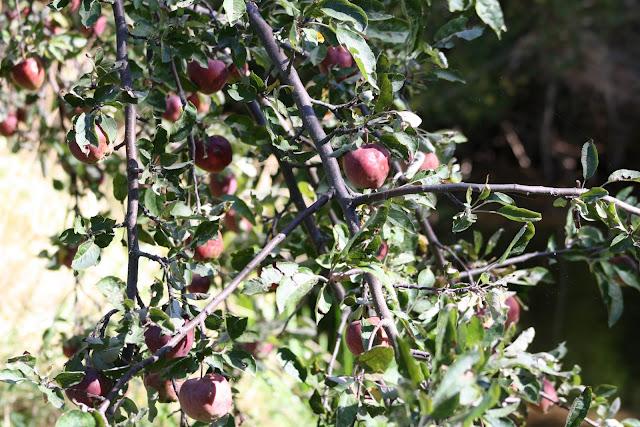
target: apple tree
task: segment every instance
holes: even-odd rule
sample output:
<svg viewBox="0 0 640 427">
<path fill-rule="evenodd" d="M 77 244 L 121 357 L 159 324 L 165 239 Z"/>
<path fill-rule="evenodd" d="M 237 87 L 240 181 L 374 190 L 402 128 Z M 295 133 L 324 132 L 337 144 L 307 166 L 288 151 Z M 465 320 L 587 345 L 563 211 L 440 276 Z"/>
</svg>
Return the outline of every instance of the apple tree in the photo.
<svg viewBox="0 0 640 427">
<path fill-rule="evenodd" d="M 599 162 L 593 142 L 583 144 L 583 180 L 570 189 L 511 184 L 465 182 L 454 152 L 466 139 L 459 131 L 431 129 L 410 107 L 424 86 L 461 78 L 448 68 L 447 54 L 459 44 L 478 37 L 499 37 L 506 29 L 498 0 L 431 2 L 415 0 L 249 0 L 54 0 L 50 2 L 6 0 L 0 18 L 1 83 L 0 132 L 16 150 L 35 150 L 44 161 L 53 158 L 68 175 L 52 184 L 79 199 L 88 194 L 118 202 L 117 207 L 87 218 L 77 202 L 72 210 L 73 224 L 53 238 L 51 249 L 43 253 L 52 268 L 68 268 L 92 281 L 107 302 L 79 335 L 66 339 L 61 347 L 69 361 L 53 368 L 29 353 L 9 359 L 0 375 L 5 383 L 33 383 L 60 412 L 58 426 L 137 425 L 155 422 L 161 405 L 174 405 L 176 425 L 239 425 L 244 417 L 235 405 L 237 380 L 265 368 L 295 379 L 294 391 L 316 415 L 318 425 L 357 426 L 523 425 L 529 411 L 547 411 L 552 405 L 566 408 L 566 425 L 639 426 L 638 420 L 615 420 L 620 403 L 611 388 L 582 385 L 579 368 L 563 366 L 564 345 L 536 354 L 528 350 L 536 331 L 517 325 L 523 306 L 518 289 L 554 281 L 546 265 L 559 257 L 588 264 L 597 281 L 612 326 L 623 313 L 622 287 L 640 288 L 638 269 L 640 209 L 630 183 L 640 181 L 640 171 L 618 170 L 604 183 L 591 182 Z M 542 214 L 521 205 L 520 195 L 543 198 L 566 213 L 563 242 L 550 240 L 545 251 L 526 252 Z M 92 268 L 111 244 L 127 252 L 127 276 L 92 277 Z M 489 214 L 519 224 L 513 236 L 500 230 L 487 237 L 473 227 Z M 454 208 L 449 234 L 438 236 L 431 225 L 433 215 Z M 448 18 L 432 30 L 424 24 L 434 8 L 446 9 Z M 135 381 L 146 386 L 147 400 L 129 391 Z M 140 279 L 141 269 L 157 272 L 151 282 Z M 273 366 L 259 363 L 266 356 L 279 362 Z"/>
</svg>

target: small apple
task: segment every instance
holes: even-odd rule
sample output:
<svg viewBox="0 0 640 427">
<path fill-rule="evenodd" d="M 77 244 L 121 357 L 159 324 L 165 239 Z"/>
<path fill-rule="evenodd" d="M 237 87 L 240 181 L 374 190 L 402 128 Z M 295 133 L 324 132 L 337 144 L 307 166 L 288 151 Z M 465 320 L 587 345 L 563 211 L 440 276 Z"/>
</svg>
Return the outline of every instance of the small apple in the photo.
<svg viewBox="0 0 640 427">
<path fill-rule="evenodd" d="M 230 195 L 234 194 L 237 189 L 237 181 L 233 173 L 223 174 L 216 174 L 212 173 L 209 177 L 209 186 L 211 194 L 215 197 L 220 197 L 224 195 Z"/>
<path fill-rule="evenodd" d="M 63 353 L 67 358 L 71 358 L 75 355 L 82 345 L 83 337 L 78 335 L 76 335 L 64 341 L 62 347 Z"/>
<path fill-rule="evenodd" d="M 174 402 L 178 400 L 176 390 L 179 392 L 184 380 L 174 379 L 175 385 L 175 390 L 171 379 L 165 379 L 157 372 L 144 374 L 143 383 L 147 389 L 152 389 L 158 392 L 158 402 L 165 403 Z"/>
<path fill-rule="evenodd" d="M 150 351 L 154 353 L 165 345 L 171 340 L 172 336 L 164 334 L 159 326 L 155 325 L 150 325 L 145 329 L 144 336 L 145 342 Z M 164 355 L 168 359 L 173 359 L 183 357 L 187 355 L 191 349 L 193 345 L 195 337 L 194 329 L 191 329 L 183 339 L 171 350 Z"/>
<path fill-rule="evenodd" d="M 61 247 L 56 254 L 56 258 L 59 264 L 64 265 L 68 268 L 72 268 L 72 263 L 77 251 L 77 247 Z"/>
<path fill-rule="evenodd" d="M 221 136 L 210 136 L 205 139 L 205 141 L 199 140 L 196 141 L 195 163 L 200 168 L 209 172 L 221 172 L 225 167 L 231 163 L 232 157 L 232 149 L 228 140 Z"/>
<path fill-rule="evenodd" d="M 352 67 L 354 63 L 353 58 L 350 53 L 345 47 L 341 46 L 331 46 L 327 48 L 327 53 L 324 59 L 320 64 L 319 67 L 322 73 L 327 73 L 329 69 L 334 68 L 340 68 L 338 69 L 348 68 Z"/>
<path fill-rule="evenodd" d="M 539 404 L 533 407 L 546 414 L 553 405 L 558 401 L 558 396 L 555 388 L 552 382 L 545 377 L 542 383 L 542 390 L 549 398 L 541 396 Z"/>
<path fill-rule="evenodd" d="M 100 16 L 96 21 L 91 27 L 82 27 L 80 31 L 87 37 L 93 36 L 100 37 L 104 32 L 106 28 L 107 24 L 107 16 Z"/>
<path fill-rule="evenodd" d="M 187 66 L 187 73 L 190 79 L 198 88 L 202 92 L 209 95 L 222 89 L 227 81 L 229 72 L 224 62 L 219 60 L 208 59 L 208 67 L 206 68 L 201 67 L 199 63 L 195 61 L 191 61 Z"/>
<path fill-rule="evenodd" d="M 193 274 L 191 284 L 187 288 L 188 292 L 193 293 L 208 293 L 211 283 L 211 277 L 205 276 L 201 276 L 197 274 Z"/>
<path fill-rule="evenodd" d="M 40 59 L 36 57 L 29 57 L 12 67 L 11 72 L 11 76 L 14 82 L 21 88 L 31 91 L 37 91 L 43 85 L 45 78 L 45 71 Z"/>
<path fill-rule="evenodd" d="M 230 231 L 236 232 L 242 231 L 247 232 L 252 231 L 253 225 L 248 219 L 244 217 L 240 218 L 240 224 L 238 224 L 238 214 L 234 209 L 230 209 L 230 210 L 226 212 L 223 222 L 226 229 Z"/>
<path fill-rule="evenodd" d="M 347 329 L 346 336 L 346 342 L 349 349 L 355 356 L 362 354 L 365 350 L 365 345 L 369 343 L 363 343 L 362 334 L 362 322 L 358 320 L 350 323 Z M 390 341 L 383 327 L 377 330 L 373 345 L 390 346 Z M 375 316 L 367 318 L 368 323 L 374 327 L 380 323 L 380 318 Z"/>
<path fill-rule="evenodd" d="M 512 324 L 517 324 L 519 320 L 520 314 L 520 305 L 514 296 L 510 296 L 505 300 L 505 304 L 508 306 L 507 319 L 505 325 L 507 328 Z"/>
<path fill-rule="evenodd" d="M 230 83 L 234 83 L 242 79 L 243 75 L 247 77 L 251 74 L 247 63 L 245 63 L 240 70 L 236 65 L 232 63 L 227 68 L 229 76 L 228 81 Z"/>
<path fill-rule="evenodd" d="M 166 107 L 165 111 L 162 116 L 165 119 L 172 122 L 176 122 L 180 117 L 183 109 L 180 97 L 174 94 L 167 96 L 166 101 Z"/>
<path fill-rule="evenodd" d="M 196 246 L 195 249 L 194 259 L 198 261 L 205 261 L 211 259 L 215 259 L 219 257 L 222 253 L 224 249 L 224 243 L 222 238 L 222 234 L 218 230 L 218 237 L 214 239 L 211 239 L 201 245 Z"/>
<path fill-rule="evenodd" d="M 386 242 L 382 242 L 378 249 L 378 250 L 375 257 L 380 261 L 383 261 L 386 257 L 388 253 L 389 247 L 387 243 Z"/>
<path fill-rule="evenodd" d="M 69 400 L 83 404 L 92 408 L 97 403 L 101 402 L 101 400 L 94 396 L 105 396 L 110 391 L 112 384 L 104 375 L 95 369 L 88 366 L 85 370 L 85 376 L 81 382 L 66 389 L 66 394 Z"/>
<path fill-rule="evenodd" d="M 96 133 L 98 137 L 98 145 L 89 144 L 84 148 L 88 149 L 88 153 L 83 152 L 80 147 L 74 139 L 69 142 L 69 148 L 72 155 L 81 162 L 88 164 L 95 164 L 106 156 L 110 151 L 110 146 L 106 135 L 100 126 L 96 126 Z"/>
<path fill-rule="evenodd" d="M 357 188 L 365 189 L 363 188 L 375 189 L 380 188 L 384 183 L 389 173 L 389 153 L 387 149 L 377 144 L 368 144 L 360 147 L 353 151 L 347 153 L 343 159 L 343 167 L 346 175 L 352 184 Z"/>
<path fill-rule="evenodd" d="M 17 115 L 13 112 L 9 112 L 5 118 L 4 121 L 0 122 L 0 135 L 7 137 L 11 136 L 15 134 L 17 130 L 19 120 Z"/>
<path fill-rule="evenodd" d="M 210 102 L 208 97 L 202 97 L 198 92 L 194 92 L 186 99 L 190 102 L 196 107 L 198 113 L 205 114 L 209 111 L 210 107 Z"/>
<path fill-rule="evenodd" d="M 240 343 L 240 346 L 243 350 L 251 354 L 256 358 L 263 358 L 267 356 L 276 347 L 272 343 L 255 341 L 255 342 Z"/>
<path fill-rule="evenodd" d="M 182 384 L 179 394 L 180 407 L 185 414 L 195 420 L 207 423 L 214 421 L 230 412 L 233 404 L 231 387 L 224 376 L 217 374 L 207 374 L 200 378 L 193 378 L 186 381 Z"/>
<path fill-rule="evenodd" d="M 440 161 L 435 153 L 426 153 L 422 164 L 420 168 L 420 170 L 424 171 L 429 170 L 433 170 L 437 169 L 440 165 Z"/>
</svg>

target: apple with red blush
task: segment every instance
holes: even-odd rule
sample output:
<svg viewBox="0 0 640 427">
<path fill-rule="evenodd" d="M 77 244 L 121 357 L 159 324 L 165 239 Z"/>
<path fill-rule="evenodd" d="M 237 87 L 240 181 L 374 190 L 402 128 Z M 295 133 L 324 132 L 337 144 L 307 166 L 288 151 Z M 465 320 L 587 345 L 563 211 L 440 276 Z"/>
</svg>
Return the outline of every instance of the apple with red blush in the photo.
<svg viewBox="0 0 640 427">
<path fill-rule="evenodd" d="M 178 394 L 182 385 L 185 381 L 181 379 L 166 379 L 158 372 L 144 374 L 143 381 L 144 385 L 148 390 L 152 390 L 158 392 L 158 402 L 165 403 L 176 402 L 178 399 Z M 173 387 L 175 382 L 175 388 Z"/>
<path fill-rule="evenodd" d="M 110 153 L 111 149 L 107 136 L 100 126 L 96 126 L 95 128 L 98 141 L 98 146 L 90 143 L 84 147 L 85 151 L 80 147 L 75 139 L 70 140 L 68 144 L 71 154 L 80 161 L 86 164 L 95 164 L 101 160 Z"/>
<path fill-rule="evenodd" d="M 196 86 L 200 92 L 209 95 L 221 90 L 227 82 L 229 75 L 229 71 L 226 65 L 223 61 L 215 59 L 208 59 L 207 63 L 207 67 L 203 67 L 196 61 L 191 61 L 187 66 L 187 73 L 189 78 Z"/>
<path fill-rule="evenodd" d="M 24 89 L 30 91 L 38 91 L 42 86 L 45 79 L 45 70 L 41 60 L 37 57 L 27 57 L 27 58 L 13 66 L 10 73 L 15 84 Z"/>
<path fill-rule="evenodd" d="M 368 343 L 363 343 L 362 330 L 362 320 L 357 320 L 352 322 L 351 322 L 347 328 L 346 335 L 346 340 L 347 346 L 352 353 L 357 356 L 365 352 L 365 347 Z M 390 346 L 390 341 L 384 329 L 382 327 L 377 330 L 373 345 Z M 374 328 L 380 323 L 380 317 L 373 316 L 366 319 L 367 323 Z"/>
<path fill-rule="evenodd" d="M 233 399 L 231 387 L 226 378 L 222 375 L 209 373 L 200 378 L 193 378 L 186 381 L 182 384 L 178 396 L 181 408 L 184 413 L 192 419 L 206 423 L 210 423 L 222 417 L 231 411 L 233 404 Z"/>
<path fill-rule="evenodd" d="M 205 114 L 209 111 L 210 107 L 210 103 L 209 98 L 201 96 L 198 92 L 194 92 L 187 98 L 188 102 L 189 102 L 195 106 L 198 113 L 201 114 Z"/>
<path fill-rule="evenodd" d="M 108 379 L 99 371 L 90 367 L 86 367 L 83 379 L 78 383 L 66 389 L 65 393 L 69 400 L 74 401 L 72 402 L 83 404 L 89 407 L 93 407 L 103 401 L 98 396 L 105 397 L 112 387 L 112 382 Z"/>
<path fill-rule="evenodd" d="M 147 346 L 152 353 L 154 353 L 158 350 L 163 347 L 171 340 L 172 336 L 166 333 L 157 325 L 152 324 L 147 326 L 144 333 L 144 339 Z M 195 334 L 194 329 L 191 329 L 185 336 L 169 352 L 165 353 L 164 357 L 168 359 L 172 359 L 184 357 L 188 354 L 194 344 Z"/>
<path fill-rule="evenodd" d="M 209 172 L 220 172 L 231 163 L 232 157 L 232 149 L 228 140 L 221 136 L 209 136 L 203 140 L 196 140 L 195 164 L 202 169 Z"/>
<path fill-rule="evenodd" d="M 235 175 L 231 173 L 223 174 L 211 173 L 209 176 L 209 187 L 211 194 L 215 197 L 220 197 L 224 195 L 230 195 L 234 194 L 237 189 L 238 184 Z"/>
<path fill-rule="evenodd" d="M 376 144 L 367 144 L 347 153 L 343 158 L 343 168 L 346 175 L 349 180 L 356 188 L 363 189 L 376 189 L 381 187 L 384 183 L 388 176 L 390 168 L 389 161 L 389 151 L 383 146 Z"/>
<path fill-rule="evenodd" d="M 0 124 L 0 135 L 7 137 L 9 137 L 15 134 L 17 130 L 19 120 L 17 114 L 14 112 L 9 112 L 4 119 Z"/>
<path fill-rule="evenodd" d="M 179 96 L 174 94 L 170 94 L 172 95 L 167 96 L 165 103 L 165 110 L 162 116 L 165 119 L 172 122 L 176 122 L 180 117 L 182 113 L 183 109 L 181 100 Z"/>
</svg>

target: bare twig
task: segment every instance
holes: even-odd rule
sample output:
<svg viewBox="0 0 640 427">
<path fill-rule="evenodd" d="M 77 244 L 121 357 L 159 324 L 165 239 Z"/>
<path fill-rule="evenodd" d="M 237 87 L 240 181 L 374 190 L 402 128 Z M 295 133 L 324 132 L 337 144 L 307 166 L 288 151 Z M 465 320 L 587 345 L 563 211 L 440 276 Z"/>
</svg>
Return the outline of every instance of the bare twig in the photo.
<svg viewBox="0 0 640 427">
<path fill-rule="evenodd" d="M 574 251 L 576 249 L 566 248 L 564 249 L 560 249 L 553 251 L 540 251 L 528 253 L 518 256 L 506 259 L 506 260 L 500 263 L 492 263 L 482 267 L 470 269 L 460 273 L 460 277 L 464 278 L 470 276 L 476 276 L 489 271 L 528 261 L 535 258 L 545 257 L 556 257 L 561 254 Z"/>
</svg>

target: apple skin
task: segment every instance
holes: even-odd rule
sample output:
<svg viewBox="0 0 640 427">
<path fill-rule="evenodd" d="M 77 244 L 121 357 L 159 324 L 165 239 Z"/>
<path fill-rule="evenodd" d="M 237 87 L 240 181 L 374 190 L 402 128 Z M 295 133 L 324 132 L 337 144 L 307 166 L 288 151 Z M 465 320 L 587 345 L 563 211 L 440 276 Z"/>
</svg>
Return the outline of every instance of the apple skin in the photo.
<svg viewBox="0 0 640 427">
<path fill-rule="evenodd" d="M 245 351 L 253 355 L 254 358 L 262 358 L 266 356 L 273 351 L 275 347 L 272 343 L 255 341 L 256 342 L 249 342 L 240 344 L 240 347 Z"/>
<path fill-rule="evenodd" d="M 234 209 L 230 209 L 225 215 L 223 221 L 225 228 L 230 231 L 236 232 L 242 231 L 247 232 L 252 231 L 253 225 L 248 219 L 244 217 L 240 218 L 240 224 L 238 224 L 238 214 Z"/>
<path fill-rule="evenodd" d="M 357 356 L 363 353 L 365 350 L 362 340 L 362 324 L 360 320 L 358 320 L 350 323 L 347 329 L 346 338 L 347 345 L 352 354 Z M 390 341 L 383 327 L 377 331 L 373 344 L 375 345 L 390 346 Z M 380 323 L 380 318 L 375 316 L 367 318 L 367 320 L 371 325 L 375 326 Z"/>
<path fill-rule="evenodd" d="M 15 134 L 17 130 L 19 120 L 15 112 L 11 112 L 6 116 L 5 120 L 0 123 L 0 135 L 7 137 L 11 136 Z"/>
<path fill-rule="evenodd" d="M 368 144 L 360 147 L 353 151 L 347 153 L 343 159 L 343 166 L 345 173 L 349 180 L 356 188 L 363 189 L 376 189 L 381 187 L 384 183 L 389 173 L 389 153 L 387 149 L 377 144 Z"/>
<path fill-rule="evenodd" d="M 178 397 L 172 383 L 172 379 L 163 379 L 160 373 L 155 372 L 151 373 L 144 374 L 143 383 L 147 389 L 152 389 L 158 392 L 158 401 L 162 403 L 168 403 L 177 401 Z M 184 380 L 174 379 L 176 388 L 179 392 Z"/>
<path fill-rule="evenodd" d="M 145 330 L 144 334 L 145 342 L 150 351 L 154 353 L 169 342 L 172 337 L 173 336 L 164 334 L 159 326 L 153 325 L 149 325 Z M 194 330 L 192 328 L 187 334 L 174 348 L 164 355 L 165 358 L 170 359 L 185 357 L 189 352 L 194 344 L 195 334 Z"/>
<path fill-rule="evenodd" d="M 378 249 L 378 250 L 375 257 L 380 261 L 383 261 L 386 257 L 388 253 L 389 247 L 387 243 L 386 242 L 382 242 Z"/>
<path fill-rule="evenodd" d="M 44 82 L 45 78 L 45 71 L 40 59 L 36 57 L 30 57 L 12 67 L 11 72 L 11 76 L 14 82 L 21 88 L 31 91 L 36 91 L 40 89 Z"/>
<path fill-rule="evenodd" d="M 95 369 L 88 366 L 85 370 L 85 376 L 81 382 L 65 390 L 65 393 L 69 400 L 81 403 L 87 406 L 91 407 L 100 402 L 100 400 L 88 395 L 105 396 L 110 390 L 113 384 L 104 375 Z"/>
<path fill-rule="evenodd" d="M 508 306 L 507 319 L 505 325 L 507 328 L 512 324 L 517 324 L 519 320 L 520 316 L 520 305 L 516 299 L 512 295 L 505 300 L 505 304 Z"/>
<path fill-rule="evenodd" d="M 228 78 L 228 83 L 234 83 L 242 79 L 243 76 L 247 77 L 251 75 L 248 64 L 246 62 L 240 69 L 236 65 L 232 63 L 227 68 L 229 77 Z"/>
<path fill-rule="evenodd" d="M 354 64 L 353 58 L 350 53 L 345 47 L 341 46 L 329 46 L 327 49 L 327 54 L 323 61 L 320 63 L 319 67 L 322 73 L 327 73 L 329 69 L 334 68 L 351 68 Z"/>
<path fill-rule="evenodd" d="M 78 351 L 82 344 L 83 336 L 76 335 L 64 341 L 62 346 L 63 354 L 68 358 L 72 358 Z"/>
<path fill-rule="evenodd" d="M 211 194 L 215 197 L 220 197 L 224 195 L 230 195 L 234 194 L 237 189 L 237 180 L 233 174 L 228 174 L 224 175 L 220 174 L 215 174 L 211 173 L 209 179 L 209 187 Z"/>
<path fill-rule="evenodd" d="M 190 79 L 198 88 L 201 92 L 210 95 L 222 89 L 226 83 L 228 78 L 229 72 L 224 62 L 219 60 L 208 59 L 208 67 L 206 68 L 201 67 L 199 63 L 195 61 L 191 61 L 187 66 L 187 74 Z"/>
<path fill-rule="evenodd" d="M 209 111 L 210 107 L 210 103 L 208 99 L 204 99 L 197 93 L 193 93 L 186 99 L 190 102 L 196 107 L 198 113 L 205 114 Z"/>
<path fill-rule="evenodd" d="M 197 274 L 193 274 L 191 284 L 187 288 L 188 292 L 193 293 L 208 293 L 211 283 L 211 277 L 205 276 L 201 276 Z"/>
<path fill-rule="evenodd" d="M 166 97 L 166 107 L 165 111 L 162 116 L 165 119 L 172 122 L 176 122 L 180 117 L 183 109 L 181 100 L 179 96 L 173 94 Z"/>
<path fill-rule="evenodd" d="M 553 401 L 551 400 L 541 396 L 539 405 L 534 405 L 534 408 L 544 413 L 547 413 L 551 407 L 555 405 L 554 401 L 558 400 L 558 396 L 555 388 L 552 382 L 547 379 L 548 378 L 543 378 L 542 387 L 542 391 L 547 394 Z"/>
<path fill-rule="evenodd" d="M 425 153 L 425 157 L 422 164 L 420 168 L 421 171 L 433 170 L 437 169 L 440 165 L 440 161 L 435 153 Z"/>
<path fill-rule="evenodd" d="M 87 155 L 83 152 L 75 140 L 70 141 L 68 145 L 71 153 L 75 158 L 84 163 L 89 164 L 95 164 L 106 156 L 110 151 L 110 147 L 105 132 L 98 126 L 96 126 L 96 133 L 98 137 L 98 146 L 91 144 L 87 145 L 88 151 Z"/>
<path fill-rule="evenodd" d="M 77 251 L 77 247 L 61 247 L 56 254 L 56 256 L 58 263 L 64 265 L 71 270 L 72 267 L 72 262 L 75 256 Z"/>
<path fill-rule="evenodd" d="M 197 140 L 196 143 L 195 162 L 197 166 L 206 171 L 211 172 L 221 172 L 225 167 L 231 163 L 232 157 L 232 149 L 228 140 L 221 136 L 212 136 L 206 138 L 205 141 Z"/>
<path fill-rule="evenodd" d="M 100 16 L 96 21 L 91 27 L 82 27 L 80 31 L 86 37 L 94 36 L 99 37 L 103 34 L 106 29 L 107 23 L 107 16 Z"/>
<path fill-rule="evenodd" d="M 194 420 L 209 423 L 225 415 L 231 411 L 233 403 L 231 387 L 224 376 L 217 374 L 207 374 L 200 378 L 193 378 L 188 380 L 183 383 L 179 393 L 180 406 L 184 413 Z"/>
<path fill-rule="evenodd" d="M 222 253 L 224 249 L 224 243 L 222 238 L 222 234 L 218 231 L 218 238 L 208 240 L 207 242 L 201 245 L 195 247 L 194 259 L 198 261 L 205 261 L 211 259 L 215 259 L 219 257 Z"/>
</svg>

